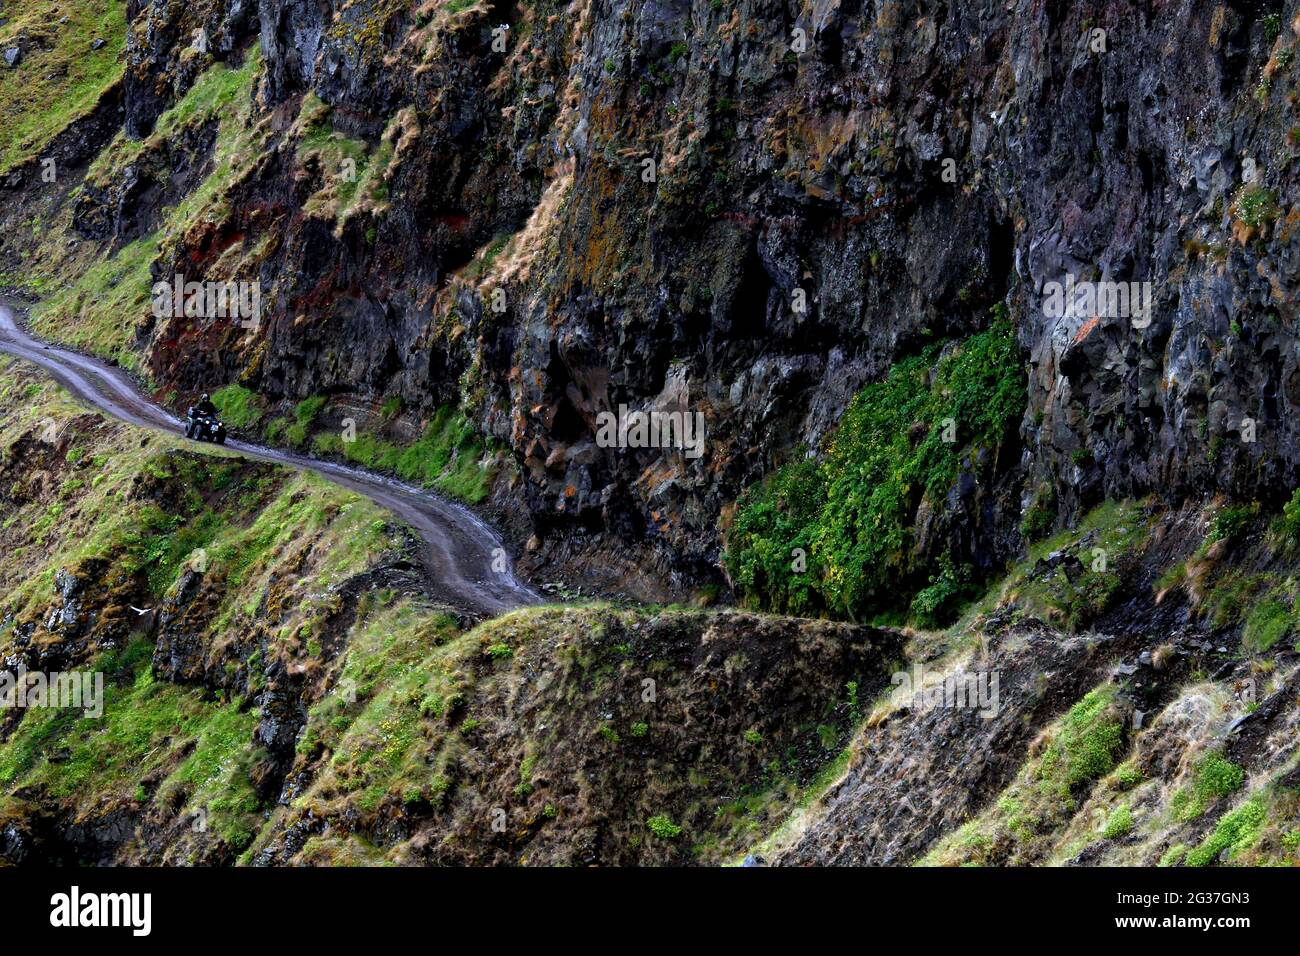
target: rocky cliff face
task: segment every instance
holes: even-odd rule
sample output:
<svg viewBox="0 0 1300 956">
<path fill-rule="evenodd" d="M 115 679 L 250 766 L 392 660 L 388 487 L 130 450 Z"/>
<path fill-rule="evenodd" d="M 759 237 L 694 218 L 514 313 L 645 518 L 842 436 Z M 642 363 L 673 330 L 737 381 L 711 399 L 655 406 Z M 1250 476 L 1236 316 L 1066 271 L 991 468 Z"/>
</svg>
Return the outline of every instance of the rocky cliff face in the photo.
<svg viewBox="0 0 1300 956">
<path fill-rule="evenodd" d="M 1294 13 L 1281 3 L 1041 4 L 819 3 L 803 10 L 768 2 L 501 4 L 212 0 L 197 4 L 131 3 L 124 87 L 126 137 L 144 138 L 213 62 L 260 57 L 246 132 L 175 124 L 142 158 L 163 154 L 166 168 L 221 169 L 222 142 L 239 139 L 220 179 L 221 207 L 164 242 L 151 274 L 261 280 L 266 320 L 255 334 L 140 316 L 134 342 L 159 382 L 185 388 L 236 377 L 274 402 L 322 394 L 379 405 L 399 395 L 412 420 L 453 402 L 510 451 L 521 480 L 504 495 L 535 566 L 568 564 L 614 590 L 653 575 L 672 592 L 718 578 L 719 516 L 742 488 L 829 432 L 855 390 L 932 337 L 960 336 L 986 326 L 991 304 L 1007 303 L 1029 372 L 1029 400 L 1022 424 L 1021 506 L 1049 497 L 1067 521 L 1101 499 L 1157 491 L 1178 498 L 1218 490 L 1270 498 L 1295 478 L 1291 349 L 1294 193 L 1291 183 Z M 598 414 L 623 406 L 701 411 L 708 430 L 704 456 L 597 446 Z M 135 161 L 110 161 L 79 201 L 78 236 L 123 241 L 145 232 L 133 207 L 167 203 L 137 186 Z M 1060 317 L 1044 307 L 1048 284 L 1068 280 L 1149 283 L 1150 312 L 1138 320 L 1098 306 Z M 311 149 L 314 132 L 347 149 Z"/>
<path fill-rule="evenodd" d="M 746 484 L 828 431 L 855 390 L 927 338 L 981 329 L 991 303 L 1008 302 L 1031 377 L 1024 424 L 1023 503 L 1050 487 L 1066 519 L 1103 497 L 1159 491 L 1178 497 L 1221 488 L 1266 495 L 1295 478 L 1290 342 L 1293 272 L 1293 25 L 1283 3 L 1056 4 L 818 3 L 804 10 L 767 2 L 492 4 L 305 3 L 292 1 L 136 4 L 128 46 L 126 132 L 140 136 L 210 58 L 238 59 L 253 32 L 265 63 L 256 94 L 271 127 L 263 156 L 231 190 L 224 221 L 191 232 L 155 274 L 217 270 L 233 244 L 257 245 L 238 261 L 273 290 L 263 332 L 204 341 L 220 358 L 187 347 L 193 330 L 164 325 L 141 340 L 159 380 L 187 383 L 212 374 L 239 376 L 270 397 L 354 393 L 378 401 L 399 394 L 413 410 L 464 401 L 481 427 L 506 443 L 520 468 L 527 526 L 550 557 L 579 566 L 595 535 L 606 550 L 679 586 L 716 577 L 719 514 Z M 331 128 L 364 144 L 383 198 L 312 215 L 302 205 L 339 171 L 296 161 L 293 126 L 306 96 L 328 105 Z M 596 447 L 598 413 L 674 402 L 705 413 L 709 437 L 703 458 Z M 1104 313 L 1046 316 L 1043 285 L 1067 277 L 1151 283 L 1150 325 Z M 200 27 L 212 38 L 208 55 L 177 49 Z"/>
</svg>

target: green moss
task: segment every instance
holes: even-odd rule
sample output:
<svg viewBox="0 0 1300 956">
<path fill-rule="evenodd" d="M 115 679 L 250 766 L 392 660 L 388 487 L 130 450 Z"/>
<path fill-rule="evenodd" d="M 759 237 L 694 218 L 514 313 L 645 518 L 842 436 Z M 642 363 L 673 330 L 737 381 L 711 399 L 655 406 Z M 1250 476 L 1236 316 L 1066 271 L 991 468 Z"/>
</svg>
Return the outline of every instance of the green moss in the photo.
<svg viewBox="0 0 1300 956">
<path fill-rule="evenodd" d="M 1248 611 L 1256 605 L 1260 593 L 1266 591 L 1273 579 L 1270 575 L 1247 574 L 1231 569 L 1216 580 L 1204 602 L 1204 611 L 1214 628 L 1224 628 L 1240 624 Z"/>
<path fill-rule="evenodd" d="M 853 399 L 817 463 L 802 458 L 782 468 L 743 495 L 727 538 L 726 565 L 744 600 L 754 606 L 793 613 L 825 611 L 860 619 L 875 610 L 907 605 L 909 596 L 931 585 L 920 609 L 929 615 L 947 614 L 964 587 L 959 570 L 917 560 L 912 549 L 912 524 L 922 498 L 941 503 L 956 480 L 964 462 L 978 450 L 995 450 L 1024 408 L 1025 388 L 1010 324 L 999 320 L 989 331 L 977 334 L 942 356 L 938 345 L 896 365 L 885 380 L 867 386 Z"/>
</svg>

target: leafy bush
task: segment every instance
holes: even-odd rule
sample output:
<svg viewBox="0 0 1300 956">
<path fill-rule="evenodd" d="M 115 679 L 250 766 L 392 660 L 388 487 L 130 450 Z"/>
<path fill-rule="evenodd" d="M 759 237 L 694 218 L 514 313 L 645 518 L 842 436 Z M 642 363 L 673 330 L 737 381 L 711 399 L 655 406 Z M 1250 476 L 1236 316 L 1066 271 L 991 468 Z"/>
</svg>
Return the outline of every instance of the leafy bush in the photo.
<svg viewBox="0 0 1300 956">
<path fill-rule="evenodd" d="M 1255 227 L 1276 217 L 1277 213 L 1276 199 L 1272 192 L 1262 187 L 1252 187 L 1244 190 L 1237 200 L 1236 205 L 1237 218 L 1247 226 Z"/>
<path fill-rule="evenodd" d="M 673 823 L 667 816 L 658 815 L 648 819 L 647 826 L 656 836 L 666 839 L 676 839 L 682 832 L 682 827 Z"/>
<path fill-rule="evenodd" d="M 1219 820 L 1214 831 L 1202 845 L 1189 853 L 1186 859 L 1187 866 L 1200 867 L 1209 864 L 1226 851 L 1229 858 L 1252 845 L 1266 821 L 1267 815 L 1265 808 L 1258 799 L 1252 799 L 1224 816 Z"/>
<path fill-rule="evenodd" d="M 1220 508 L 1213 517 L 1207 540 L 1211 542 L 1222 540 L 1233 542 L 1244 537 L 1259 514 L 1260 507 L 1258 503 L 1246 505 L 1231 505 Z"/>
<path fill-rule="evenodd" d="M 1197 764 L 1191 786 L 1176 793 L 1170 801 L 1170 807 L 1178 821 L 1189 821 L 1198 818 L 1212 805 L 1241 787 L 1245 778 L 1244 770 L 1224 757 L 1217 750 L 1206 754 Z"/>
<path fill-rule="evenodd" d="M 1103 777 L 1115 767 L 1117 757 L 1124 744 L 1123 725 L 1112 706 L 1115 694 L 1113 687 L 1105 686 L 1092 690 L 1069 710 L 1062 722 L 1060 732 L 1047 748 L 1039 769 L 1039 780 L 1054 783 L 1062 796 L 1067 798 L 1080 784 Z"/>
<path fill-rule="evenodd" d="M 1107 839 L 1115 839 L 1125 836 L 1132 831 L 1134 823 L 1129 805 L 1125 804 L 1118 807 L 1106 822 L 1102 835 Z"/>
<path fill-rule="evenodd" d="M 1292 614 L 1290 606 L 1277 598 L 1269 598 L 1256 605 L 1247 617 L 1242 635 L 1244 644 L 1250 649 L 1256 651 L 1267 651 L 1290 631 L 1292 626 Z"/>
<path fill-rule="evenodd" d="M 729 536 L 726 561 L 733 581 L 742 593 L 755 599 L 758 604 L 793 614 L 803 614 L 820 607 L 820 590 L 807 558 L 813 549 L 813 536 L 825 505 L 826 489 L 820 467 L 811 459 L 801 459 L 776 471 L 746 493 Z"/>
<path fill-rule="evenodd" d="M 964 457 L 976 449 L 995 449 L 1025 407 L 1025 385 L 1010 323 L 1001 319 L 985 332 L 976 334 L 942 356 L 939 344 L 895 365 L 885 380 L 867 385 L 853 399 L 817 462 L 801 457 L 746 491 L 738 503 L 737 515 L 727 535 L 726 565 L 735 585 L 748 604 L 788 613 L 829 612 L 855 618 L 879 607 L 906 607 L 909 592 L 927 590 L 917 610 L 934 614 L 949 611 L 961 583 L 959 572 L 913 554 L 913 524 L 922 499 L 940 504 L 959 477 Z M 945 441 L 945 424 L 955 427 L 957 442 Z"/>
<path fill-rule="evenodd" d="M 941 560 L 941 570 L 939 574 L 931 576 L 931 584 L 914 595 L 911 607 L 912 614 L 923 624 L 932 625 L 947 620 L 960 601 L 969 595 L 972 572 L 970 565 L 962 565 L 955 570 L 950 559 L 945 555 Z"/>
<path fill-rule="evenodd" d="M 1027 510 L 1020 526 L 1021 535 L 1028 541 L 1036 541 L 1046 536 L 1054 526 L 1057 519 L 1057 502 L 1054 488 L 1049 484 L 1044 484 L 1038 490 L 1031 505 Z"/>
<path fill-rule="evenodd" d="M 1216 752 L 1211 752 L 1203 758 L 1197 769 L 1195 788 L 1196 796 L 1208 805 L 1240 788 L 1244 782 L 1245 774 L 1243 769 Z"/>
<path fill-rule="evenodd" d="M 1300 488 L 1297 488 L 1283 508 L 1283 514 L 1277 521 L 1275 527 L 1276 532 L 1288 548 L 1293 549 L 1300 544 Z"/>
</svg>

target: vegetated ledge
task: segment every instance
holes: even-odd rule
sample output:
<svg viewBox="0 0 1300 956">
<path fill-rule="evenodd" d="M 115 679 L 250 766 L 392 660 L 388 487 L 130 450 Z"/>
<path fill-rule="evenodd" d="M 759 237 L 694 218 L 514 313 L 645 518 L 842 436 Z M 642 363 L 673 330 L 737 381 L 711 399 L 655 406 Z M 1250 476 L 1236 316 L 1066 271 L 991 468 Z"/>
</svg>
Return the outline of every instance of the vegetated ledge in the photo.
<svg viewBox="0 0 1300 956">
<path fill-rule="evenodd" d="M 471 505 L 480 505 L 487 499 L 503 467 L 509 470 L 509 458 L 498 444 L 479 435 L 465 416 L 450 406 L 441 406 L 423 423 L 404 413 L 400 399 L 390 398 L 380 406 L 343 396 L 313 396 L 298 402 L 281 402 L 268 412 L 268 401 L 242 385 L 230 384 L 211 396 L 226 423 L 247 435 L 298 450 L 308 450 L 319 457 L 351 463 L 373 471 L 390 474 Z"/>
</svg>

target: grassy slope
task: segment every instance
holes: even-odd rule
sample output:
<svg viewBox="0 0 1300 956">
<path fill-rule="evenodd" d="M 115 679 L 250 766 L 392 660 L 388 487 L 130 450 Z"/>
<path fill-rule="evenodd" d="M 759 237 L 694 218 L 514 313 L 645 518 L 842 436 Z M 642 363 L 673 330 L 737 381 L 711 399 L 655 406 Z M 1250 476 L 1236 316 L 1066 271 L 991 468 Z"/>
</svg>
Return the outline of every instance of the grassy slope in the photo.
<svg viewBox="0 0 1300 956">
<path fill-rule="evenodd" d="M 32 316 L 32 329 L 39 334 L 107 358 L 140 374 L 145 370 L 134 346 L 137 328 L 148 314 L 153 264 L 170 256 L 188 230 L 228 215 L 225 192 L 255 161 L 268 131 L 253 107 L 251 94 L 261 69 L 260 51 L 254 48 L 237 70 L 217 62 L 207 69 L 177 103 L 163 113 L 150 137 L 138 143 L 119 134 L 91 165 L 86 181 L 108 188 L 130 163 L 178 138 L 181 131 L 220 122 L 214 168 L 198 188 L 167 211 L 160 228 L 91 262 L 78 274 L 65 256 L 53 254 L 67 237 L 66 210 L 59 212 L 61 227 L 46 229 L 46 254 L 26 256 L 22 275 L 10 278 L 48 294 Z M 487 499 L 499 462 L 463 416 L 451 408 L 440 409 L 418 440 L 402 445 L 365 432 L 346 444 L 336 432 L 312 432 L 312 424 L 325 403 L 323 397 L 304 400 L 289 415 L 266 422 L 266 437 L 335 456 L 370 468 L 391 472 L 473 505 Z M 387 138 L 373 149 L 334 131 L 327 106 L 308 96 L 299 121 L 298 163 L 319 165 L 324 183 L 306 206 L 309 213 L 341 220 L 360 205 L 382 203 L 387 197 L 383 177 L 393 150 Z M 214 399 L 233 427 L 254 430 L 265 418 L 262 399 L 235 383 L 217 392 Z M 355 177 L 343 175 L 345 160 L 353 162 Z"/>
<path fill-rule="evenodd" d="M 202 689 L 159 682 L 150 665 L 151 641 L 136 633 L 125 603 L 154 608 L 172 593 L 182 570 L 205 566 L 203 614 L 195 628 L 217 663 L 229 656 L 232 634 L 255 638 L 262 658 L 280 657 L 306 668 L 319 667 L 320 648 L 313 637 L 335 606 L 331 588 L 368 567 L 376 557 L 400 543 L 385 514 L 364 500 L 311 477 L 184 449 L 182 442 L 108 422 L 75 406 L 64 392 L 0 359 L 0 455 L 0 495 L 6 506 L 0 535 L 0 646 L 9 648 L 19 629 L 34 624 L 33 641 L 62 645 L 108 675 L 107 710 L 102 721 L 54 710 L 29 711 L 0 745 L 0 786 L 8 795 L 26 787 L 60 802 L 74 815 L 119 806 L 146 813 L 181 815 L 207 811 L 214 831 L 236 850 L 249 841 L 260 822 L 249 773 L 262 757 L 251 736 L 257 717 L 246 696 L 222 694 L 214 701 Z M 65 568 L 92 582 L 85 599 L 98 614 L 84 639 L 48 632 L 42 624 L 51 605 L 58 606 L 53 577 Z M 247 689 L 257 688 L 256 663 L 234 659 L 227 665 L 248 671 Z"/>
<path fill-rule="evenodd" d="M 584 846 L 603 862 L 727 862 L 776 826 L 810 789 L 825 785 L 817 770 L 837 756 L 855 714 L 851 691 L 816 668 L 786 667 L 819 705 L 811 718 L 807 698 L 778 707 L 755 659 L 757 646 L 802 629 L 805 623 L 773 618 L 753 620 L 686 608 L 617 608 L 602 604 L 520 610 L 459 634 L 450 620 L 431 620 L 399 595 L 379 592 L 368 600 L 342 672 L 356 699 L 334 694 L 315 704 L 298 747 L 299 768 L 320 768 L 284 815 L 284 821 L 349 821 L 309 840 L 298 859 L 305 862 L 563 863 L 581 859 Z M 403 814 L 411 835 L 373 845 L 358 837 Z M 736 687 L 741 702 L 724 713 L 702 713 L 721 681 Z M 732 649 L 710 669 L 699 666 L 701 643 Z M 483 831 L 498 809 L 511 821 L 498 837 Z M 642 699 L 643 681 L 651 673 L 658 685 L 657 703 Z M 804 631 L 803 646 L 811 650 L 821 638 Z"/>
<path fill-rule="evenodd" d="M 92 182 L 106 183 L 120 176 L 122 168 L 140 155 L 177 135 L 178 130 L 220 121 L 214 169 L 197 189 L 168 211 L 159 229 L 107 254 L 79 275 L 44 274 L 36 256 L 28 265 L 50 293 L 32 315 L 32 329 L 43 336 L 81 348 L 140 372 L 140 356 L 132 348 L 138 324 L 148 316 L 152 280 L 150 268 L 159 257 L 167 254 L 196 223 L 224 215 L 224 191 L 255 159 L 265 129 L 258 127 L 250 95 L 261 67 L 260 53 L 254 48 L 238 70 L 217 62 L 207 69 L 180 101 L 164 113 L 151 137 L 142 142 L 129 141 L 120 134 L 93 163 L 87 177 Z M 56 268 L 61 260 L 55 256 L 44 269 Z"/>
<path fill-rule="evenodd" d="M 71 4 L 57 0 L 23 0 L 5 7 L 5 23 L 0 26 L 0 49 L 8 49 L 25 36 L 23 59 L 15 70 L 0 65 L 0 174 L 35 156 L 70 123 L 89 112 L 106 88 L 122 77 L 126 33 L 125 4 L 120 0 L 80 0 Z M 97 38 L 106 41 L 98 51 L 91 48 Z"/>
</svg>

